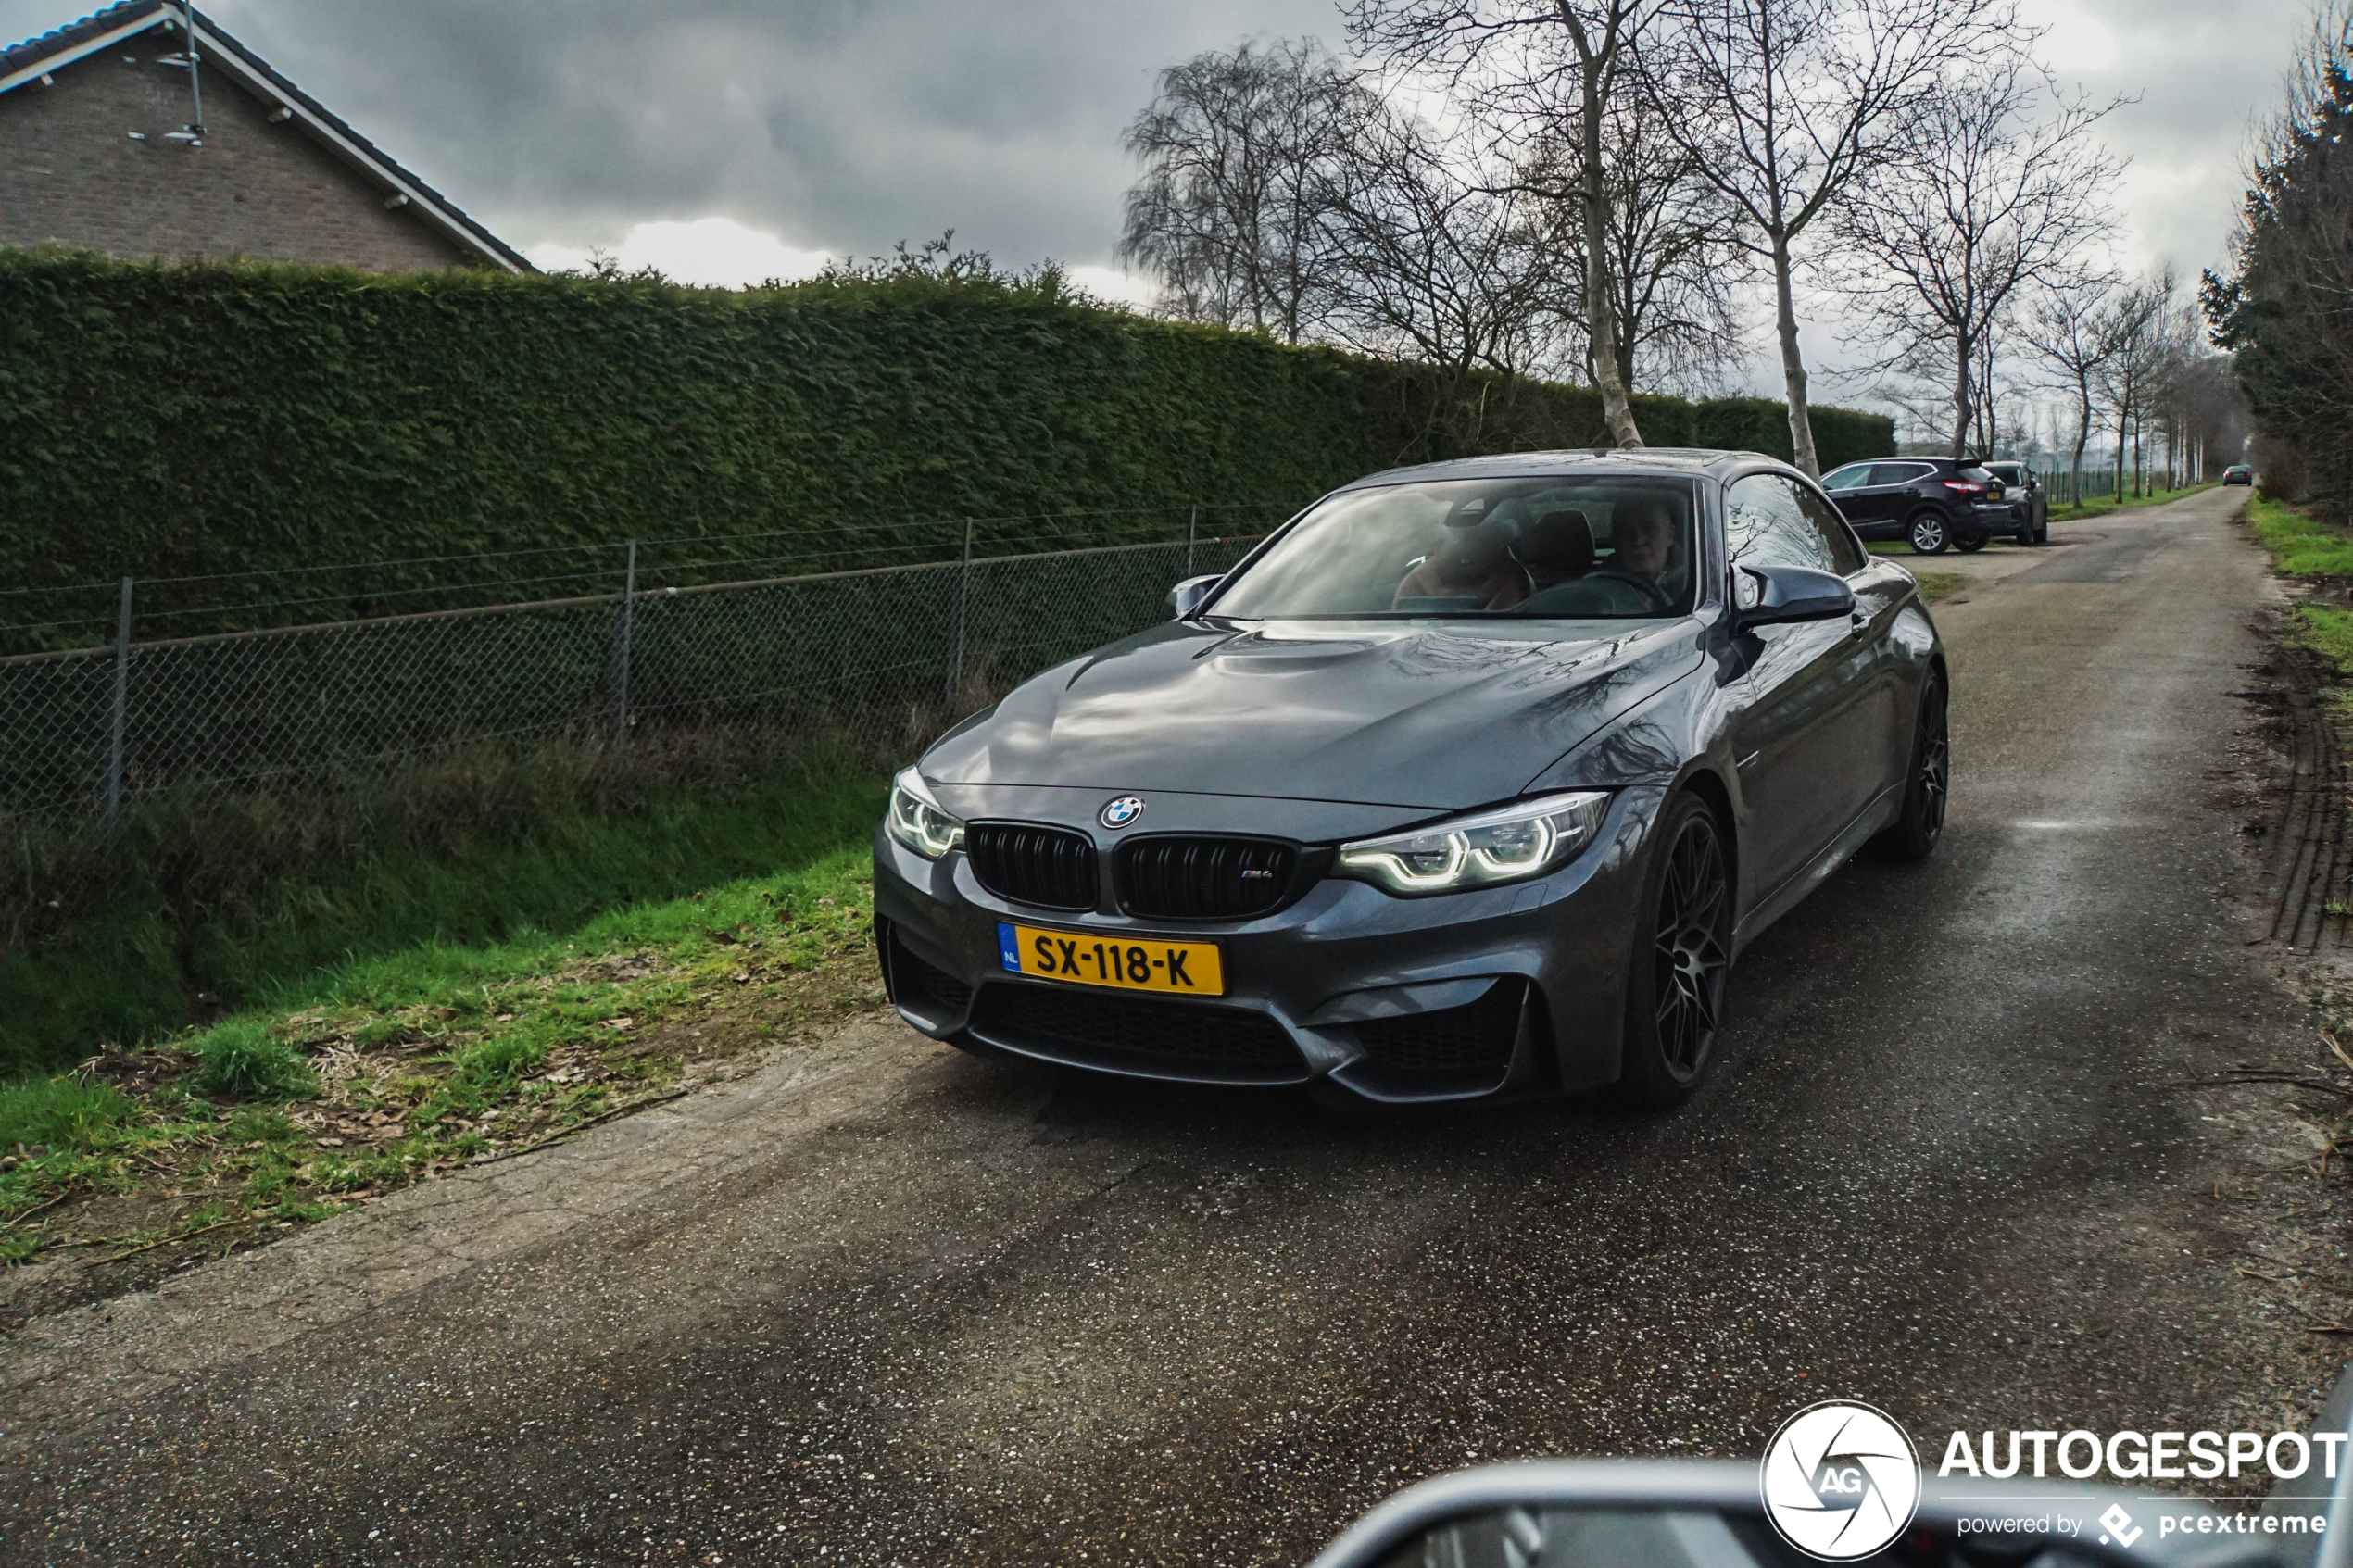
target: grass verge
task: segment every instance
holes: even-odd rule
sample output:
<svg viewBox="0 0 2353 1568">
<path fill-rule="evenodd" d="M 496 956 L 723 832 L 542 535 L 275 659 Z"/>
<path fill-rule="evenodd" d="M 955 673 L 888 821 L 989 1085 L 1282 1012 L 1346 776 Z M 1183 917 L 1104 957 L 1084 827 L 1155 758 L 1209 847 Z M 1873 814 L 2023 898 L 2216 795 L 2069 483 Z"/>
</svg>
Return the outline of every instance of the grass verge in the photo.
<svg viewBox="0 0 2353 1568">
<path fill-rule="evenodd" d="M 2248 504 L 2247 521 L 2272 554 L 2277 568 L 2284 575 L 2309 580 L 2353 578 L 2353 537 L 2301 509 L 2259 494 Z"/>
<path fill-rule="evenodd" d="M 683 897 L 607 912 L 565 934 L 533 934 L 473 947 L 428 943 L 399 954 L 346 963 L 320 977 L 301 1004 L 252 1010 L 138 1050 L 109 1050 L 77 1071 L 0 1085 L 0 1261 L 20 1264 L 48 1252 L 87 1248 L 93 1268 L 147 1255 L 175 1261 L 224 1250 L 460 1165 L 519 1152 L 728 1073 L 748 1052 L 881 1001 L 871 941 L 871 866 L 863 848 L 834 850 L 794 871 L 726 882 Z"/>
<path fill-rule="evenodd" d="M 1964 574 L 1926 571 L 1915 571 L 1914 576 L 1924 601 L 1933 604 L 1949 596 L 1968 585 L 1970 579 Z"/>
<path fill-rule="evenodd" d="M 2298 508 L 2259 493 L 2249 502 L 2246 521 L 2269 550 L 2277 572 L 2312 587 L 2328 588 L 2353 583 L 2353 535 Z M 2339 683 L 2333 695 L 2341 710 L 2353 696 L 2346 683 L 2353 683 L 2353 609 L 2308 601 L 2294 604 L 2288 613 L 2288 635 L 2318 657 Z"/>
<path fill-rule="evenodd" d="M 486 784 L 468 773 L 399 807 L 431 825 L 389 821 L 383 788 L 366 799 L 308 802 L 299 837 L 342 833 L 350 843 L 313 855 L 267 843 L 261 824 L 228 825 L 210 843 L 208 860 L 228 861 L 244 846 L 246 865 L 182 865 L 167 848 L 132 860 L 115 890 L 0 944 L 0 1075 L 54 1070 L 89 1057 L 104 1045 L 152 1041 L 230 1012 L 294 1008 L 334 985 L 354 962 L 425 945 L 492 945 L 573 928 L 601 913 L 808 859 L 862 838 L 881 813 L 887 784 L 867 771 L 779 765 L 709 790 L 666 783 L 616 803 L 530 761 L 497 759 L 499 777 Z"/>
</svg>

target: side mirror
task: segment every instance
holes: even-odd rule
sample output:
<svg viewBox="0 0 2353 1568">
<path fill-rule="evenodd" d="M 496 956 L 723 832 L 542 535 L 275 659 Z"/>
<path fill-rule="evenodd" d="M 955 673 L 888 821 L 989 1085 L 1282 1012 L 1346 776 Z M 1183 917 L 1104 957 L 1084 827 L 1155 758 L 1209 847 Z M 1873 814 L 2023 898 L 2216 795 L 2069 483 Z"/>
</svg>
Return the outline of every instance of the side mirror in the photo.
<svg viewBox="0 0 2353 1568">
<path fill-rule="evenodd" d="M 1831 572 L 1793 566 L 1734 567 L 1734 625 L 1739 631 L 1763 625 L 1829 620 L 1850 615 L 1856 608 L 1853 591 L 1843 579 Z"/>
<path fill-rule="evenodd" d="M 1176 584 L 1168 594 L 1166 602 L 1173 618 L 1182 620 L 1190 618 L 1223 579 L 1222 573 L 1190 577 Z"/>
</svg>

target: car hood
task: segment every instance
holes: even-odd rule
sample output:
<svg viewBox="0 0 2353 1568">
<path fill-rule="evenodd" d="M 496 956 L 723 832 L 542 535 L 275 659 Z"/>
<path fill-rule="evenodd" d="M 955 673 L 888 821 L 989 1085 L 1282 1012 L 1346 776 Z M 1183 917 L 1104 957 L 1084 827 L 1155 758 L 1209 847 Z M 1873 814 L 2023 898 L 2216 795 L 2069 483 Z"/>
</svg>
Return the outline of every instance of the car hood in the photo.
<svg viewBox="0 0 2353 1568">
<path fill-rule="evenodd" d="M 1042 673 L 948 734 L 924 757 L 923 774 L 943 784 L 1056 786 L 1287 797 L 1448 809 L 1507 798 L 1602 726 L 1699 665 L 1700 622 L 1688 619 L 1661 622 L 1256 622 L 1245 627 L 1173 621 Z"/>
</svg>

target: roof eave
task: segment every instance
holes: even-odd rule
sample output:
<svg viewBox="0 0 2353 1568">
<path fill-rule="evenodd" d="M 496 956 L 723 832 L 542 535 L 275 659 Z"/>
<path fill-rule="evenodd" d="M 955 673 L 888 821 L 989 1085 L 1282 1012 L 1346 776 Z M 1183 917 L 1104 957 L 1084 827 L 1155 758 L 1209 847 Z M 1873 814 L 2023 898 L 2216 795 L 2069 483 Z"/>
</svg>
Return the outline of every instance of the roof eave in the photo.
<svg viewBox="0 0 2353 1568">
<path fill-rule="evenodd" d="M 450 207 L 447 200 L 362 142 L 349 127 L 232 37 L 213 28 L 190 7 L 165 4 L 159 8 L 184 26 L 202 51 L 207 64 L 224 70 L 253 94 L 285 110 L 312 138 L 347 164 L 372 177 L 465 248 L 506 271 L 519 274 L 537 270 L 529 261 Z"/>
<path fill-rule="evenodd" d="M 166 20 L 165 8 L 160 3 L 138 18 L 98 35 L 60 47 L 0 78 L 1 94 L 155 27 Z"/>
</svg>

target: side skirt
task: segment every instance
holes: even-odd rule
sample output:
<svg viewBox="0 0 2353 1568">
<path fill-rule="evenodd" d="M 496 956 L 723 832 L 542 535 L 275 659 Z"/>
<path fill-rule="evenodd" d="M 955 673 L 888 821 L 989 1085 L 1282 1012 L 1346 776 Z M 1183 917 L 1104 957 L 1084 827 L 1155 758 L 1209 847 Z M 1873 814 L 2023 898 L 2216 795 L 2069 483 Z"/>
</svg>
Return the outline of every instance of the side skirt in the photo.
<svg viewBox="0 0 2353 1568">
<path fill-rule="evenodd" d="M 1734 959 L 1759 935 L 1809 895 L 1881 832 L 1894 824 L 1901 811 L 1905 784 L 1892 784 L 1831 841 L 1831 845 L 1812 862 L 1753 908 L 1736 925 L 1733 937 Z"/>
</svg>

